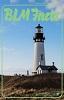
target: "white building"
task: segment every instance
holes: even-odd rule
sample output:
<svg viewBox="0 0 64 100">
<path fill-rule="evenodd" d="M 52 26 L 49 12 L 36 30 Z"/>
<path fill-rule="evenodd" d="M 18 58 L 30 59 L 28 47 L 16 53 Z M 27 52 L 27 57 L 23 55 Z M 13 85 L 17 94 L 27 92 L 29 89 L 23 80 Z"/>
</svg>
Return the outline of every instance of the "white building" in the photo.
<svg viewBox="0 0 64 100">
<path fill-rule="evenodd" d="M 56 72 L 57 70 L 58 69 L 54 66 L 54 62 L 52 66 L 46 66 L 45 61 L 45 56 L 44 43 L 45 37 L 44 36 L 43 29 L 42 25 L 41 27 L 39 23 L 37 27 L 34 28 L 36 28 L 36 32 L 34 38 L 33 36 L 34 44 L 34 56 L 33 69 L 32 73 L 35 75 L 36 74 L 44 73 L 51 72 Z"/>
</svg>

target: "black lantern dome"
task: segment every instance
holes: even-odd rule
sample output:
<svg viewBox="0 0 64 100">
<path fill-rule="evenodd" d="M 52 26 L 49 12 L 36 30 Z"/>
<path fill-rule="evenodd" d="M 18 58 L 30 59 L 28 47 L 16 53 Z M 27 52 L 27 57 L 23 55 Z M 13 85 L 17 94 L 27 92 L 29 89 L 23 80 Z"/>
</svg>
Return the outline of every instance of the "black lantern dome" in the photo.
<svg viewBox="0 0 64 100">
<path fill-rule="evenodd" d="M 45 38 L 43 35 L 43 28 L 42 25 L 41 27 L 39 23 L 38 26 L 34 27 L 36 28 L 36 32 L 34 37 L 33 38 L 34 41 L 37 42 L 44 42 Z"/>
</svg>

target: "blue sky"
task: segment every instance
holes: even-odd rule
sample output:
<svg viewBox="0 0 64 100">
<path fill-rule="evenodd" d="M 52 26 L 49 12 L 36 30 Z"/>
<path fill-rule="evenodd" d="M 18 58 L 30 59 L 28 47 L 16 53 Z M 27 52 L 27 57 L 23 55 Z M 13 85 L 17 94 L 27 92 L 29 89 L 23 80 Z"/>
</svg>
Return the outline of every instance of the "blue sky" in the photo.
<svg viewBox="0 0 64 100">
<path fill-rule="evenodd" d="M 54 0 L 44 0 L 44 2 L 42 2 L 42 0 L 39 3 L 39 0 L 23 0 L 21 3 L 21 0 L 4 0 L 1 2 L 0 0 L 0 7 L 1 11 L 0 16 L 0 51 L 1 51 L 1 47 L 2 43 L 1 41 L 3 41 L 3 73 L 6 74 L 16 74 L 14 73 L 22 74 L 26 74 L 26 71 L 29 70 L 31 74 L 33 63 L 33 52 L 34 46 L 33 37 L 35 33 L 35 26 L 40 23 L 43 27 L 43 31 L 46 39 L 45 42 L 45 50 L 46 64 L 48 65 L 52 65 L 53 60 L 54 61 L 56 66 L 57 67 L 59 72 L 63 70 L 64 72 L 63 64 L 63 60 L 64 59 L 63 52 L 62 47 L 63 49 L 63 45 L 64 39 L 62 42 L 63 36 L 62 28 L 63 16 L 64 16 L 63 13 L 64 10 L 63 5 L 63 0 L 62 0 L 58 2 L 56 2 L 56 0 L 52 1 Z M 50 12 L 51 10 L 59 13 L 59 17 L 57 22 L 46 21 L 48 22 L 42 21 L 43 22 L 32 21 L 32 14 L 31 16 L 29 20 L 30 21 L 22 20 L 19 22 L 18 23 L 14 22 L 8 22 L 4 21 L 4 16 L 2 19 L 2 11 L 3 13 L 2 7 L 4 7 L 6 5 L 12 5 L 12 9 L 14 8 L 18 8 L 16 9 L 20 10 L 24 9 L 29 8 L 30 10 L 36 6 L 20 6 L 17 4 L 31 4 L 35 5 L 36 3 L 38 3 L 36 4 L 41 3 L 42 6 L 37 6 L 35 7 L 44 12 L 46 11 L 47 13 L 48 11 Z M 47 6 L 43 6 L 43 3 L 49 4 Z M 60 11 L 59 7 L 60 9 L 59 4 L 62 5 L 61 9 Z M 0 64 L 1 62 L 1 57 L 0 58 Z M 14 6 L 14 5 L 18 5 L 19 6 Z M 0 68 L 0 72 L 1 74 L 1 70 Z M 0 53 L 1 56 L 1 52 Z M 62 56 L 63 58 L 62 60 Z"/>
</svg>

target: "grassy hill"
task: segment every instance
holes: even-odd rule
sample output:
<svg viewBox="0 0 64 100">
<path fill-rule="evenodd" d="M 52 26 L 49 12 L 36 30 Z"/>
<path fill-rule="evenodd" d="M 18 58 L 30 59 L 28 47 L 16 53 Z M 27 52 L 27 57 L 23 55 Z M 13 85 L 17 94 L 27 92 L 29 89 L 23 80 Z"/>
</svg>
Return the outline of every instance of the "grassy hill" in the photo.
<svg viewBox="0 0 64 100">
<path fill-rule="evenodd" d="M 49 74 L 44 74 L 32 76 L 17 76 L 19 75 L 13 76 L 3 76 L 3 81 L 4 79 L 3 85 L 4 83 L 3 89 L 4 87 L 4 92 L 5 96 L 10 97 L 10 96 L 15 97 L 28 97 L 26 96 L 33 97 L 43 97 L 41 96 L 46 97 L 53 97 L 51 96 L 56 97 L 62 96 L 61 95 L 61 74 L 59 73 L 54 73 L 56 74 L 52 73 L 47 73 Z M 38 99 L 36 100 L 40 100 L 42 99 Z M 14 100 L 19 100 L 17 99 L 16 99 Z M 1 84 L 1 79 L 0 82 Z M 6 100 L 8 100 L 7 98 Z M 10 100 L 12 100 L 11 98 Z M 33 98 L 32 100 L 34 100 Z"/>
</svg>

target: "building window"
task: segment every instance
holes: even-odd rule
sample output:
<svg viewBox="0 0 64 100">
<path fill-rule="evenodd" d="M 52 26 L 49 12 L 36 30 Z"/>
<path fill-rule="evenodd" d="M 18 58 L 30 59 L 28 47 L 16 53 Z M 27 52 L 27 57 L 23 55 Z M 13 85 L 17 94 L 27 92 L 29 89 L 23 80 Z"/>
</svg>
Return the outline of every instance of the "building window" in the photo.
<svg viewBox="0 0 64 100">
<path fill-rule="evenodd" d="M 41 71 L 40 69 L 40 73 L 41 75 Z"/>
<path fill-rule="evenodd" d="M 38 73 L 39 75 L 39 71 L 38 69 Z"/>
<path fill-rule="evenodd" d="M 43 54 L 41 54 L 41 60 L 43 60 Z"/>
</svg>

